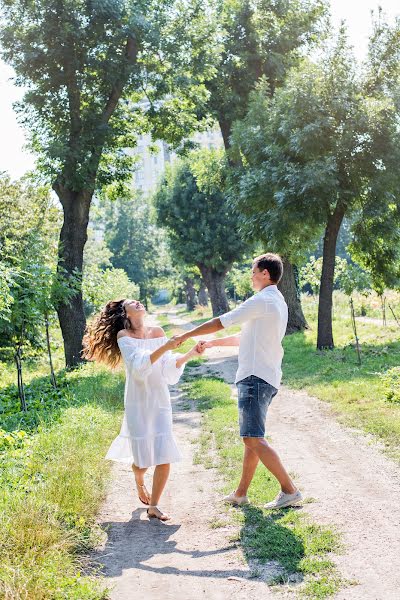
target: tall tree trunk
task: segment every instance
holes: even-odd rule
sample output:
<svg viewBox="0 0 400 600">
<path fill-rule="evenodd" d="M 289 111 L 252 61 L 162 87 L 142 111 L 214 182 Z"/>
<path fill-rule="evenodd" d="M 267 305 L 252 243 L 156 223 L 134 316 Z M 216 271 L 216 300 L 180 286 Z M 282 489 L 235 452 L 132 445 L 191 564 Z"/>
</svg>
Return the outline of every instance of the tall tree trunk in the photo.
<svg viewBox="0 0 400 600">
<path fill-rule="evenodd" d="M 68 278 L 82 274 L 83 258 L 83 252 L 87 237 L 87 230 L 90 206 L 93 192 L 86 190 L 75 192 L 56 183 L 53 187 L 57 194 L 63 207 L 64 215 L 63 225 L 60 234 L 58 258 L 58 272 Z M 57 312 L 63 337 L 66 366 L 71 368 L 83 361 L 80 354 L 82 347 L 82 339 L 86 324 L 83 306 L 82 285 L 80 284 L 77 291 L 68 302 L 58 304 Z"/>
<path fill-rule="evenodd" d="M 195 307 L 196 303 L 195 299 L 196 293 L 194 286 L 193 278 L 187 277 L 186 276 L 185 280 L 186 302 L 188 311 L 193 311 Z"/>
<path fill-rule="evenodd" d="M 218 120 L 224 144 L 225 149 L 228 150 L 230 146 L 231 124 L 231 123 L 219 115 Z"/>
<path fill-rule="evenodd" d="M 332 349 L 334 345 L 332 327 L 332 298 L 334 281 L 336 246 L 339 230 L 345 214 L 345 208 L 339 201 L 334 211 L 329 217 L 325 231 L 323 246 L 323 257 L 318 312 L 318 326 L 317 349 Z"/>
<path fill-rule="evenodd" d="M 199 304 L 206 307 L 208 306 L 208 297 L 207 290 L 205 284 L 203 280 L 201 280 L 200 286 L 198 294 Z"/>
<path fill-rule="evenodd" d="M 309 328 L 302 310 L 298 280 L 297 267 L 284 258 L 283 259 L 283 275 L 281 280 L 277 286 L 283 295 L 288 306 L 288 320 L 286 334 L 294 333 Z"/>
<path fill-rule="evenodd" d="M 229 307 L 228 300 L 226 295 L 224 281 L 225 283 L 225 273 L 220 273 L 203 265 L 198 265 L 205 283 L 209 292 L 213 315 L 215 317 L 223 314 L 229 311 Z"/>
</svg>

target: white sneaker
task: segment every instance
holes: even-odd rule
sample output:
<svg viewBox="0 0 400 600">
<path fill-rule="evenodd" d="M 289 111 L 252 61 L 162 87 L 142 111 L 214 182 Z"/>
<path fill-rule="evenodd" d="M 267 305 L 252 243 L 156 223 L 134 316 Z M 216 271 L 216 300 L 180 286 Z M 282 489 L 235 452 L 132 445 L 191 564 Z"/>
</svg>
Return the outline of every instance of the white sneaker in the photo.
<svg viewBox="0 0 400 600">
<path fill-rule="evenodd" d="M 302 495 L 299 490 L 292 494 L 288 494 L 281 491 L 273 501 L 268 503 L 264 505 L 264 508 L 269 509 L 278 509 L 298 505 L 303 499 Z"/>
<path fill-rule="evenodd" d="M 232 493 L 228 495 L 223 498 L 223 501 L 227 503 L 238 506 L 242 505 L 249 504 L 249 500 L 247 496 L 239 497 L 235 495 L 235 491 L 232 492 Z"/>
</svg>

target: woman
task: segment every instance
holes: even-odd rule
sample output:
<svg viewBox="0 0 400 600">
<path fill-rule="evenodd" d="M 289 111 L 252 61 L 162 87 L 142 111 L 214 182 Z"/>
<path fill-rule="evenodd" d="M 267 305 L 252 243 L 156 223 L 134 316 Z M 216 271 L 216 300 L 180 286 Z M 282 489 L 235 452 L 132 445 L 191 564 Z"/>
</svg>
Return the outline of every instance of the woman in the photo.
<svg viewBox="0 0 400 600">
<path fill-rule="evenodd" d="M 165 521 L 171 518 L 157 507 L 170 472 L 170 463 L 181 460 L 181 454 L 176 444 L 172 431 L 172 413 L 168 385 L 177 383 L 184 369 L 185 363 L 194 356 L 201 354 L 196 345 L 188 353 L 172 355 L 171 350 L 178 346 L 179 342 L 167 339 L 162 328 L 157 326 L 150 327 L 145 324 L 146 309 L 139 301 L 125 299 L 109 302 L 87 330 L 83 340 L 84 344 L 83 356 L 90 360 L 98 360 L 114 367 L 118 364 L 122 355 L 126 370 L 126 378 L 124 400 L 125 411 L 120 433 L 112 443 L 105 457 L 107 459 L 132 464 L 139 497 L 142 503 L 148 506 L 147 512 L 149 517 Z M 144 481 L 144 476 L 149 466 L 155 466 L 151 495 L 147 490 Z"/>
</svg>

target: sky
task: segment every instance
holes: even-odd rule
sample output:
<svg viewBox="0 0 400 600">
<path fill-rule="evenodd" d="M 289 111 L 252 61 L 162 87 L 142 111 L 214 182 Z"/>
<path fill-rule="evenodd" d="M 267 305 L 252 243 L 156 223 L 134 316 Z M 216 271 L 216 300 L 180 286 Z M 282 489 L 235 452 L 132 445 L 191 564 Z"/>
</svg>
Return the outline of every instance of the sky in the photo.
<svg viewBox="0 0 400 600">
<path fill-rule="evenodd" d="M 12 179 L 19 178 L 27 171 L 34 167 L 34 158 L 24 146 L 26 142 L 23 128 L 19 126 L 12 104 L 22 96 L 22 90 L 12 83 L 13 71 L 0 59 L 0 144 L 0 171 L 7 171 Z M 356 55 L 360 60 L 365 56 L 371 21 L 370 15 L 372 10 L 376 10 L 379 4 L 390 20 L 400 15 L 400 7 L 399 0 L 330 0 L 333 25 L 336 27 L 345 19 L 348 29 L 350 42 L 352 43 Z"/>
</svg>

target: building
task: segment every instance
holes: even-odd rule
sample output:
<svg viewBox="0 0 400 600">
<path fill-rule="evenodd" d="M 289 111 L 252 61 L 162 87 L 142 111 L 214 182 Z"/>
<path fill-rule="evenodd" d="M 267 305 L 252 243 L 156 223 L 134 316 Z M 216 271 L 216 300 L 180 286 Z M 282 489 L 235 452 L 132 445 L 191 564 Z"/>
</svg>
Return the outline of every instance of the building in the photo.
<svg viewBox="0 0 400 600">
<path fill-rule="evenodd" d="M 150 134 L 144 134 L 138 138 L 137 146 L 132 151 L 133 155 L 137 157 L 137 162 L 133 178 L 135 188 L 147 194 L 154 192 L 165 170 L 166 164 L 174 161 L 178 157 L 175 153 L 169 149 L 168 145 L 163 141 L 157 140 L 153 142 Z M 223 141 L 219 128 L 215 128 L 202 132 L 196 132 L 193 136 L 193 141 L 198 143 L 201 148 L 218 148 L 223 146 Z M 152 151 L 155 147 L 159 150 L 156 152 Z"/>
</svg>

